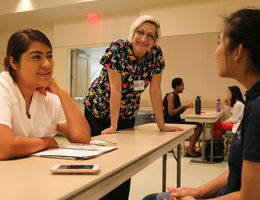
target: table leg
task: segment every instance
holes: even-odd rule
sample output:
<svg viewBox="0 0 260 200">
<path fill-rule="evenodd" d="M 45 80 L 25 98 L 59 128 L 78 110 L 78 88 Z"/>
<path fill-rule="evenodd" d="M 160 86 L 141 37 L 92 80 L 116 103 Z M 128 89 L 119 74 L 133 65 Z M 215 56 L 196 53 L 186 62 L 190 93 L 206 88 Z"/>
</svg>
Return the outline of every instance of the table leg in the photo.
<svg viewBox="0 0 260 200">
<path fill-rule="evenodd" d="M 166 192 L 166 170 L 167 158 L 167 154 L 164 154 L 163 157 L 163 164 L 162 169 L 163 167 L 162 174 L 162 192 Z"/>
<path fill-rule="evenodd" d="M 178 144 L 177 147 L 177 188 L 181 186 L 181 144 Z"/>
<path fill-rule="evenodd" d="M 213 163 L 213 144 L 214 146 L 213 141 L 213 134 L 214 136 L 213 129 L 213 125 L 214 124 L 210 123 L 210 127 L 211 141 L 211 145 L 210 154 L 211 158 L 210 159 L 210 163 Z"/>
<path fill-rule="evenodd" d="M 203 133 L 203 137 L 202 152 L 202 162 L 206 161 L 205 160 L 205 141 L 206 127 L 206 123 L 201 124 L 203 125 L 203 131 L 202 135 Z"/>
</svg>

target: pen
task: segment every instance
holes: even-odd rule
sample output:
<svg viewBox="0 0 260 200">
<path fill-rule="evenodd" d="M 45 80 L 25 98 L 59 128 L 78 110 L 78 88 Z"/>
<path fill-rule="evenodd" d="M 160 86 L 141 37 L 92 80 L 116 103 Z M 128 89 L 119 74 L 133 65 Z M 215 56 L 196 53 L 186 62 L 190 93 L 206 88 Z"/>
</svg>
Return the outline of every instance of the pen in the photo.
<svg viewBox="0 0 260 200">
<path fill-rule="evenodd" d="M 118 143 L 112 142 L 107 140 L 101 139 L 102 141 L 112 144 L 116 145 Z"/>
</svg>

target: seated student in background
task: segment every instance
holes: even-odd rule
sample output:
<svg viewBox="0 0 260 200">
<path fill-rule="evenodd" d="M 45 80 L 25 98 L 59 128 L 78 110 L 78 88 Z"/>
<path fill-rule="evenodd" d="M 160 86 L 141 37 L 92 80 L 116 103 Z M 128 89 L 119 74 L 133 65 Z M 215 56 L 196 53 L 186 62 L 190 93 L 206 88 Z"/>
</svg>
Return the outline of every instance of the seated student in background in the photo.
<svg viewBox="0 0 260 200">
<path fill-rule="evenodd" d="M 164 119 L 166 123 L 170 123 L 189 124 L 195 124 L 196 126 L 194 133 L 191 137 L 190 139 L 190 143 L 187 151 L 186 154 L 187 157 L 197 157 L 201 156 L 201 153 L 195 151 L 195 145 L 202 132 L 202 126 L 200 123 L 190 122 L 185 122 L 185 119 L 182 119 L 180 115 L 187 109 L 190 108 L 194 107 L 193 103 L 182 105 L 181 104 L 179 96 L 180 93 L 183 93 L 184 87 L 184 83 L 182 79 L 180 78 L 175 78 L 172 80 L 172 84 L 173 92 L 166 94 L 163 101 L 164 111 Z"/>
<path fill-rule="evenodd" d="M 244 107 L 245 102 L 243 98 L 242 94 L 238 86 L 229 86 L 227 92 L 227 97 L 229 98 L 224 101 L 225 105 L 224 106 L 230 117 L 227 120 L 223 121 L 218 121 L 214 123 L 214 139 L 221 139 L 225 131 L 231 131 L 235 133 L 242 119 L 245 105 Z"/>
<path fill-rule="evenodd" d="M 63 134 L 70 142 L 90 143 L 90 128 L 84 116 L 64 88 L 61 87 L 52 77 L 54 65 L 51 44 L 49 40 L 42 32 L 32 29 L 24 29 L 13 34 L 8 41 L 6 56 L 4 60 L 5 71 L 0 74 L 0 154 L 0 160 L 4 160 L 19 157 L 23 157 L 44 149 L 57 148 L 58 144 L 53 137 L 57 131 Z"/>
<path fill-rule="evenodd" d="M 260 165 L 260 125 L 259 121 L 260 117 L 260 39 L 260 9 L 243 9 L 232 13 L 230 17 L 225 18 L 225 25 L 223 30 L 219 37 L 218 45 L 215 54 L 217 63 L 217 67 L 219 76 L 232 78 L 240 82 L 247 89 L 244 115 L 240 125 L 231 143 L 228 161 L 228 170 L 216 178 L 205 184 L 199 187 L 189 188 L 185 187 L 181 187 L 177 189 L 171 188 L 167 189 L 171 192 L 165 193 L 153 194 L 146 197 L 145 200 L 162 200 L 166 199 L 177 200 L 211 199 L 218 200 L 259 200 L 260 194 Z"/>
</svg>

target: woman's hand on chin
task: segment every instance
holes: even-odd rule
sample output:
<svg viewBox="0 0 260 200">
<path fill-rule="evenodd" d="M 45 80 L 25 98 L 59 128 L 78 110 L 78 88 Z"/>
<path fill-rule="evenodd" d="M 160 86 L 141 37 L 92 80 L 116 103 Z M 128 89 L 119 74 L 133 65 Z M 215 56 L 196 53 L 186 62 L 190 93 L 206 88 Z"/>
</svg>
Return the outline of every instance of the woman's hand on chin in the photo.
<svg viewBox="0 0 260 200">
<path fill-rule="evenodd" d="M 58 95 L 59 93 L 62 89 L 62 87 L 52 78 L 50 81 L 49 85 L 41 87 L 36 88 L 36 90 L 40 92 L 40 93 L 45 96 L 47 95 L 47 91 L 48 92 Z"/>
<path fill-rule="evenodd" d="M 48 95 L 47 94 L 47 90 L 46 92 L 45 87 L 40 87 L 36 88 L 36 91 L 38 91 L 44 96 Z"/>
</svg>

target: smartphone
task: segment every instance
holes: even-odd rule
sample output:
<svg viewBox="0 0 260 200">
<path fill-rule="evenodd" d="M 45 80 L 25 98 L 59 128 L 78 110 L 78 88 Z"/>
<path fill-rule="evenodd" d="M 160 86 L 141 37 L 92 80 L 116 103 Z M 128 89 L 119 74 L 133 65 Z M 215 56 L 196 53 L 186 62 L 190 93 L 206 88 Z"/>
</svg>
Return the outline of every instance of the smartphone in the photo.
<svg viewBox="0 0 260 200">
<path fill-rule="evenodd" d="M 89 165 L 83 164 L 74 164 L 70 165 L 64 164 L 56 164 L 49 170 L 53 173 L 87 173 L 94 174 L 99 172 L 100 171 L 100 167 L 99 164 L 93 164 Z"/>
</svg>

